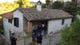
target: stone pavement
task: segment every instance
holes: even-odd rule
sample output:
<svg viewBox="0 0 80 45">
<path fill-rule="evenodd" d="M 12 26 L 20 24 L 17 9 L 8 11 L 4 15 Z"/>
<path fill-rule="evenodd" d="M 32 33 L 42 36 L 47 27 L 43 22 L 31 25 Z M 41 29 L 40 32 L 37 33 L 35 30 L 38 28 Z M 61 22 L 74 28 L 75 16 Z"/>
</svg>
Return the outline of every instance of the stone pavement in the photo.
<svg viewBox="0 0 80 45">
<path fill-rule="evenodd" d="M 53 39 L 52 37 L 51 42 L 49 37 L 44 39 L 43 38 L 43 43 L 41 44 L 46 45 L 57 45 L 60 39 L 60 35 L 62 35 L 60 33 L 56 33 L 53 35 Z"/>
<path fill-rule="evenodd" d="M 50 42 L 50 38 L 48 37 L 44 38 L 46 37 L 43 38 L 42 45 L 57 45 L 58 41 L 59 43 L 60 37 L 60 33 L 56 33 L 56 35 L 55 33 L 53 37 Z M 29 45 L 29 43 L 33 42 L 31 41 L 32 39 L 31 38 L 27 38 L 27 39 L 24 40 L 24 39 L 17 41 L 17 45 Z"/>
</svg>

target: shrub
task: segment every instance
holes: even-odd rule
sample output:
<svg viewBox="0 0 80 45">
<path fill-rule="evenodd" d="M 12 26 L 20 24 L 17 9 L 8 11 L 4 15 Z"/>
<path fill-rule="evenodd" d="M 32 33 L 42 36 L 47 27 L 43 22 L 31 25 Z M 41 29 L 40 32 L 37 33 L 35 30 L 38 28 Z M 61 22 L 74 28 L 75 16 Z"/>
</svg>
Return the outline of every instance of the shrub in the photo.
<svg viewBox="0 0 80 45">
<path fill-rule="evenodd" d="M 50 5 L 50 0 L 46 0 L 46 4 L 47 6 Z"/>
<path fill-rule="evenodd" d="M 63 3 L 59 2 L 61 1 L 57 1 L 53 3 L 52 6 L 53 9 L 59 9 L 63 7 Z"/>
<path fill-rule="evenodd" d="M 46 4 L 42 4 L 42 8 L 46 8 Z"/>
<path fill-rule="evenodd" d="M 70 28 L 66 27 L 68 28 L 62 29 L 64 30 L 61 35 L 61 39 L 59 45 L 80 45 L 80 20 L 76 19 L 76 21 L 74 21 Z"/>
<path fill-rule="evenodd" d="M 80 14 L 80 8 L 79 7 L 75 10 L 77 10 L 77 14 Z"/>
</svg>

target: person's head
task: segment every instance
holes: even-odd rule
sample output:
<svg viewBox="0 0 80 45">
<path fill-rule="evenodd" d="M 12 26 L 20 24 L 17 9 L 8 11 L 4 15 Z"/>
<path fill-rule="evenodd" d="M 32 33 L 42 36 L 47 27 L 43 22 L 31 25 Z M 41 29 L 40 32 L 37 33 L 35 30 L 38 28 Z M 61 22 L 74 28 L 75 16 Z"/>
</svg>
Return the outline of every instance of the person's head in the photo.
<svg viewBox="0 0 80 45">
<path fill-rule="evenodd" d="M 42 28 L 43 27 L 46 25 L 42 24 Z"/>
</svg>

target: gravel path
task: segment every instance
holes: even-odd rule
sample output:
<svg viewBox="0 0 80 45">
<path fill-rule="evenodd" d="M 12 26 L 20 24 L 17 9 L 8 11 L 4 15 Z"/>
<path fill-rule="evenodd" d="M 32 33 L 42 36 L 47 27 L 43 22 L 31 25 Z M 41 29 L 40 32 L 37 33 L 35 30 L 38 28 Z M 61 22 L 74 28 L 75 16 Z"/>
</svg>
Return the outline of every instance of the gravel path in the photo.
<svg viewBox="0 0 80 45">
<path fill-rule="evenodd" d="M 54 36 L 50 42 L 49 40 L 50 38 L 49 37 L 45 38 L 43 38 L 43 40 L 42 45 L 50 45 L 48 44 L 53 45 L 57 45 L 57 43 L 58 43 L 60 39 L 60 35 L 62 35 L 60 33 L 56 33 L 55 35 L 54 33 Z M 26 41 L 22 40 L 17 41 L 17 45 L 30 45 L 28 44 L 32 42 L 31 40 L 33 39 L 29 38 L 27 39 L 24 40 Z M 24 44 L 24 43 L 25 43 L 26 44 Z"/>
<path fill-rule="evenodd" d="M 43 39 L 43 45 L 57 45 L 60 39 L 60 35 L 62 34 L 59 33 L 56 33 L 56 35 L 55 33 L 53 37 L 50 42 L 50 38 Z"/>
</svg>

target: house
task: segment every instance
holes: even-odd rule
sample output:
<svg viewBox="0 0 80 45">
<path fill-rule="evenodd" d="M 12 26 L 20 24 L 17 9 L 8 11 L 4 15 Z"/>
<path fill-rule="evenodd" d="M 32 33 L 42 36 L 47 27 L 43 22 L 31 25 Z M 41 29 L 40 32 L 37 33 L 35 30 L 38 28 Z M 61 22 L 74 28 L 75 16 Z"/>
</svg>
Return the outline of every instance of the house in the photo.
<svg viewBox="0 0 80 45">
<path fill-rule="evenodd" d="M 3 15 L 3 22 L 5 33 L 5 34 L 9 39 L 10 34 L 10 30 L 12 32 L 24 32 L 22 31 L 27 32 L 32 32 L 32 30 L 36 29 L 38 25 L 42 24 L 45 25 L 46 30 L 45 30 L 47 33 L 48 34 L 51 32 L 55 33 L 56 32 L 62 29 L 64 28 L 62 27 L 68 26 L 69 27 L 72 21 L 72 18 L 73 16 L 66 12 L 62 10 L 57 9 L 53 9 L 41 8 L 41 5 L 40 0 L 37 4 L 37 7 L 35 8 L 19 8 L 14 10 L 14 11 L 6 13 Z"/>
</svg>

